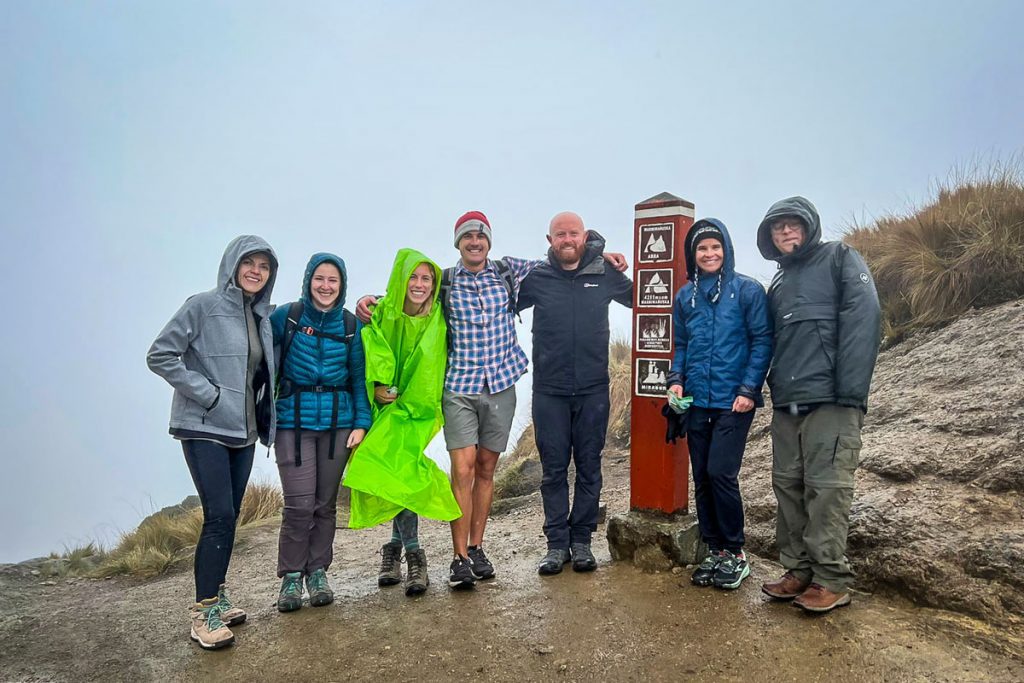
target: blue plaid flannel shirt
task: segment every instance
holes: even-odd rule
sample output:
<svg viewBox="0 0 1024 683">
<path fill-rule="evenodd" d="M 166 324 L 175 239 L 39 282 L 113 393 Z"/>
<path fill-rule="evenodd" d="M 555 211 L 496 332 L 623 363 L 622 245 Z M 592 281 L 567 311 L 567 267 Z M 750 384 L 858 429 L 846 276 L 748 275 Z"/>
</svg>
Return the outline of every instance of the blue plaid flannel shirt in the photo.
<svg viewBox="0 0 1024 683">
<path fill-rule="evenodd" d="M 513 314 L 509 311 L 507 290 L 501 276 L 490 260 L 478 274 L 467 270 L 460 261 L 455 267 L 451 290 L 448 334 L 450 340 L 445 389 L 453 393 L 474 395 L 481 394 L 485 385 L 490 393 L 496 393 L 512 386 L 527 369 L 528 359 L 518 342 Z M 520 283 L 541 261 L 504 257 L 513 276 L 517 296 Z"/>
</svg>

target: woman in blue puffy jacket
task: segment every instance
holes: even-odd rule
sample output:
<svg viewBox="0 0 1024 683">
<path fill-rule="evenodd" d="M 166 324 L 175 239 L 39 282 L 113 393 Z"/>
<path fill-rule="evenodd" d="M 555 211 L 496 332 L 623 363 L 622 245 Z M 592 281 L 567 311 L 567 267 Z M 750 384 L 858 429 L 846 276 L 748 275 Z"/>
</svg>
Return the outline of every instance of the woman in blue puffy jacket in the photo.
<svg viewBox="0 0 1024 683">
<path fill-rule="evenodd" d="M 684 391 L 694 399 L 688 418 L 687 437 L 693 475 L 699 530 L 710 552 L 690 577 L 694 585 L 736 589 L 751 571 L 744 553 L 744 519 L 738 479 L 746 438 L 752 423 L 755 407 L 763 406 L 761 391 L 770 363 L 772 352 L 772 326 L 765 289 L 758 281 L 734 271 L 734 251 L 726 226 L 718 220 L 711 218 L 697 221 L 688 232 L 684 243 L 689 281 L 676 295 L 673 307 L 674 353 L 667 389 L 680 398 Z"/>
<path fill-rule="evenodd" d="M 343 308 L 347 284 L 345 261 L 330 253 L 313 254 L 306 268 L 299 302 L 279 307 L 270 317 L 275 346 L 280 356 L 276 407 L 278 427 L 275 449 L 285 502 L 280 535 L 277 573 L 282 582 L 277 607 L 283 613 L 301 608 L 304 579 L 312 606 L 324 606 L 334 601 L 326 573 L 332 561 L 336 521 L 336 504 L 341 476 L 351 452 L 362 440 L 372 421 L 365 385 L 364 351 L 355 316 Z"/>
</svg>

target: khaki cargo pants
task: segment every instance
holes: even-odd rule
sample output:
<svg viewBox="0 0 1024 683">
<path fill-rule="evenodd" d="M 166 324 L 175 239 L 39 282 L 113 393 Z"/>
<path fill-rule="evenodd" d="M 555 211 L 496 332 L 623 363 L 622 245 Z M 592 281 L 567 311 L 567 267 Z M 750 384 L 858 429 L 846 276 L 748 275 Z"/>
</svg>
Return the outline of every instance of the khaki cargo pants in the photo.
<svg viewBox="0 0 1024 683">
<path fill-rule="evenodd" d="M 811 579 L 833 592 L 842 592 L 852 583 L 854 576 L 846 556 L 846 547 L 856 468 L 858 464 L 864 415 L 859 408 L 834 405 L 823 405 L 806 415 L 793 415 L 783 410 L 774 410 L 771 430 L 773 449 L 772 482 L 778 505 L 776 540 L 782 565 L 801 579 Z"/>
</svg>

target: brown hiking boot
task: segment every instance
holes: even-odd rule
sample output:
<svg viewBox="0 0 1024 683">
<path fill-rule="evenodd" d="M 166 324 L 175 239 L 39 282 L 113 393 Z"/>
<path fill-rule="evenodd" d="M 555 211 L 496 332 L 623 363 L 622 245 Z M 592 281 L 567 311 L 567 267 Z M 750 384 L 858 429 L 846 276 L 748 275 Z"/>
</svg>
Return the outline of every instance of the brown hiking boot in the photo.
<svg viewBox="0 0 1024 683">
<path fill-rule="evenodd" d="M 221 619 L 221 606 L 218 598 L 213 597 L 194 604 L 191 611 L 191 630 L 190 637 L 205 649 L 218 649 L 233 644 L 235 639 L 234 635 Z"/>
<path fill-rule="evenodd" d="M 794 600 L 794 604 L 808 611 L 815 612 L 827 612 L 837 607 L 849 605 L 851 601 L 849 592 L 835 593 L 816 583 L 811 583 L 803 593 Z"/>
<path fill-rule="evenodd" d="M 407 577 L 405 585 L 405 592 L 407 596 L 412 596 L 419 595 L 425 592 L 429 583 L 425 550 L 422 548 L 406 552 L 407 568 Z"/>
<path fill-rule="evenodd" d="M 763 583 L 761 589 L 763 593 L 773 598 L 785 600 L 796 598 L 802 594 L 810 584 L 810 580 L 802 580 L 794 574 L 788 571 L 777 580 Z"/>
<path fill-rule="evenodd" d="M 247 618 L 247 613 L 243 610 L 233 604 L 228 595 L 227 590 L 225 585 L 221 583 L 218 594 L 218 598 L 221 606 L 221 620 L 228 626 L 235 626 L 244 623 Z"/>
<path fill-rule="evenodd" d="M 387 586 L 396 585 L 401 582 L 402 578 L 401 567 L 401 558 L 403 547 L 401 543 L 392 541 L 384 545 L 379 552 L 382 557 L 381 565 L 378 577 L 378 585 L 382 587 Z"/>
</svg>

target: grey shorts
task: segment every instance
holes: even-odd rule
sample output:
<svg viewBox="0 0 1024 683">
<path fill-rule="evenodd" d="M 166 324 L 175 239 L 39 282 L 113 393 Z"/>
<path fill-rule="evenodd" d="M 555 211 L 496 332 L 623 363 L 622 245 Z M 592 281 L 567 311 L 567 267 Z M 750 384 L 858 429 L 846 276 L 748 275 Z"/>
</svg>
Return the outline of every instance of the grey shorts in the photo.
<svg viewBox="0 0 1024 683">
<path fill-rule="evenodd" d="M 447 449 L 450 451 L 471 446 L 479 446 L 498 453 L 503 452 L 507 447 L 516 405 L 515 387 L 513 386 L 491 395 L 485 386 L 481 394 L 474 395 L 453 393 L 447 390 L 443 391 L 442 406 L 445 423 L 444 432 Z"/>
</svg>

